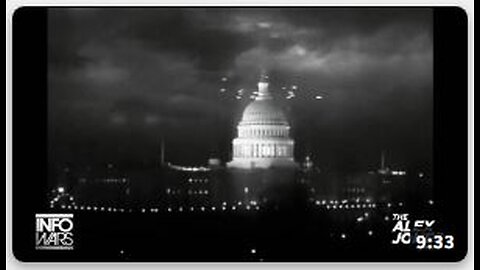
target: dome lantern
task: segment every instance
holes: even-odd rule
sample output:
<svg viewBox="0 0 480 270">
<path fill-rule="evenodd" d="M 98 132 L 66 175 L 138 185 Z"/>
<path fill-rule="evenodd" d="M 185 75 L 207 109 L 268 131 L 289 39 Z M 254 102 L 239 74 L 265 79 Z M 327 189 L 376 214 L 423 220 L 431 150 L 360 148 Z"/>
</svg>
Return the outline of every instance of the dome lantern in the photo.
<svg viewBox="0 0 480 270">
<path fill-rule="evenodd" d="M 268 80 L 268 76 L 264 74 L 262 74 L 259 82 L 258 83 L 258 97 L 257 95 L 256 99 L 271 99 L 272 97 L 270 93 L 268 88 L 269 86 Z"/>
</svg>

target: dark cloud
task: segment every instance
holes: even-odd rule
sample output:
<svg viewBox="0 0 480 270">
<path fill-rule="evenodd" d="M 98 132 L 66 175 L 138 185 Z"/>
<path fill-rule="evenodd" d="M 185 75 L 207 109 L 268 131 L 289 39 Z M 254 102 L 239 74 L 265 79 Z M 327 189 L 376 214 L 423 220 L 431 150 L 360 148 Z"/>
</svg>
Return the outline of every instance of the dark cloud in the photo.
<svg viewBox="0 0 480 270">
<path fill-rule="evenodd" d="M 308 148 L 325 159 L 349 152 L 352 148 L 373 152 L 386 147 L 399 150 L 399 156 L 428 157 L 431 136 L 433 69 L 432 10 L 419 8 L 186 8 L 56 8 L 49 11 L 48 49 L 49 71 L 49 133 L 55 142 L 64 159 L 75 157 L 75 152 L 64 145 L 82 145 L 88 141 L 97 145 L 114 145 L 128 142 L 132 149 L 140 149 L 133 141 L 139 140 L 147 148 L 157 147 L 160 136 L 168 136 L 173 146 L 185 143 L 198 150 L 195 158 L 205 158 L 214 150 L 223 157 L 227 157 L 229 138 L 232 134 L 234 122 L 247 100 L 236 101 L 233 97 L 236 90 L 253 91 L 261 69 L 269 70 L 272 85 L 278 96 L 283 96 L 286 88 L 296 85 L 300 88 L 297 100 L 284 102 L 298 133 L 299 155 Z M 316 94 L 326 97 L 320 102 L 311 100 Z M 216 141 L 224 143 L 222 147 L 215 146 Z M 337 144 L 338 148 L 325 148 Z"/>
</svg>

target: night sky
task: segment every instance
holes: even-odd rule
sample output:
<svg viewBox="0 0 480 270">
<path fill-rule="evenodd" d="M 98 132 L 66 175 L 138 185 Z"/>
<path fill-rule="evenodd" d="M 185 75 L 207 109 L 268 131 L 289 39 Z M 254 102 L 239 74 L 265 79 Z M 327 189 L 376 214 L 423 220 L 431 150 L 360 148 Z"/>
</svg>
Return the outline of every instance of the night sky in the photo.
<svg viewBox="0 0 480 270">
<path fill-rule="evenodd" d="M 387 162 L 401 166 L 422 166 L 431 161 L 433 90 L 433 38 L 432 13 L 431 9 L 315 8 L 209 8 L 182 9 L 170 8 L 69 8 L 49 10 L 48 35 L 48 103 L 49 161 L 55 164 L 94 164 L 103 162 L 147 164 L 159 158 L 161 137 L 165 139 L 167 160 L 180 164 L 205 164 L 208 157 L 219 157 L 228 160 L 234 129 L 242 110 L 250 100 L 248 93 L 254 90 L 262 69 L 270 75 L 271 88 L 290 119 L 296 144 L 296 157 L 301 160 L 308 152 L 321 168 L 371 168 L 378 165 L 381 149 L 387 150 Z M 285 100 L 286 91 L 297 88 L 295 99 Z M 244 98 L 238 101 L 235 97 L 238 89 L 245 89 Z M 317 94 L 324 98 L 316 101 Z"/>
</svg>

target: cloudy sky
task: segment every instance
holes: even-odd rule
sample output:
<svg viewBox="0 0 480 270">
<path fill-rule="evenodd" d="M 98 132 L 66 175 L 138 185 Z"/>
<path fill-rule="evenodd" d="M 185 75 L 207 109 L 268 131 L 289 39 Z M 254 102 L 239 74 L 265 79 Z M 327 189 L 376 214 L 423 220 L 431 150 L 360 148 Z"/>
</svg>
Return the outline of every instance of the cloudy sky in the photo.
<svg viewBox="0 0 480 270">
<path fill-rule="evenodd" d="M 197 8 L 193 9 L 157 8 L 136 9 L 70 8 L 66 9 L 50 9 L 48 24 L 49 144 L 52 162 L 146 161 L 158 157 L 161 138 L 165 138 L 168 159 L 177 163 L 200 164 L 212 155 L 227 159 L 235 124 L 249 100 L 249 93 L 255 89 L 261 70 L 266 70 L 270 76 L 272 89 L 291 120 L 297 145 L 296 154 L 299 158 L 310 152 L 319 163 L 332 168 L 341 164 L 375 165 L 382 149 L 386 149 L 392 163 L 404 164 L 429 162 L 431 151 L 433 64 L 432 10 L 428 9 L 268 8 Z M 238 100 L 234 97 L 239 89 L 244 89 L 243 98 Z M 286 100 L 287 91 L 295 91 L 295 98 Z"/>
</svg>

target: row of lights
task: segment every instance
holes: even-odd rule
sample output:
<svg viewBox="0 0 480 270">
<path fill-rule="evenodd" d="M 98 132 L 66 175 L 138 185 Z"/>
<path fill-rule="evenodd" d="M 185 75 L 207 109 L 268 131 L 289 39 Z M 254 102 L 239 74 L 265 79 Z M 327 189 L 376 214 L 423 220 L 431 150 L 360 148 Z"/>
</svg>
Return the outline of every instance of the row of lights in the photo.
<svg viewBox="0 0 480 270">
<path fill-rule="evenodd" d="M 188 207 L 183 207 L 181 206 L 177 208 L 170 207 L 166 208 L 167 212 L 196 212 L 201 211 L 199 212 L 204 212 L 211 211 L 209 212 L 222 211 L 235 211 L 246 210 L 248 211 L 253 210 L 258 211 L 260 210 L 260 206 L 254 206 L 246 205 L 242 207 L 237 205 L 233 205 L 231 206 L 222 206 L 217 208 L 216 206 L 206 207 L 205 206 L 197 207 L 192 206 Z"/>
<path fill-rule="evenodd" d="M 247 202 L 237 201 L 235 201 L 231 204 L 233 205 L 237 205 L 239 206 L 244 205 L 248 205 L 257 206 L 259 203 L 258 202 L 254 200 L 251 200 Z M 229 204 L 225 201 L 223 201 L 221 205 L 223 206 L 227 206 Z"/>
<path fill-rule="evenodd" d="M 208 178 L 201 179 L 193 178 L 189 178 L 188 181 L 190 183 L 208 183 Z"/>
<path fill-rule="evenodd" d="M 329 205 L 323 206 L 327 209 L 335 209 L 333 210 L 340 209 L 359 209 L 372 208 L 376 208 L 376 204 L 374 203 L 372 204 L 355 204 L 347 205 L 349 204 L 344 205 L 340 204 L 341 205 Z"/>
<path fill-rule="evenodd" d="M 353 204 L 353 201 L 349 204 L 348 200 L 344 200 L 340 201 L 336 200 L 332 200 L 328 201 L 324 200 L 320 201 L 321 200 L 315 200 L 314 203 L 315 205 L 324 207 L 328 209 L 351 209 L 376 208 L 377 204 L 372 202 L 370 199 L 366 199 L 363 203 L 358 199 L 356 199 Z M 389 203 L 386 203 L 386 207 L 390 208 L 394 206 L 391 202 L 387 202 Z M 399 207 L 403 207 L 405 203 L 401 202 L 396 203 Z M 429 204 L 434 204 L 430 201 L 428 201 Z"/>
<path fill-rule="evenodd" d="M 325 200 L 325 199 L 320 201 L 318 200 L 315 201 L 316 204 L 320 204 L 321 203 L 322 205 L 329 204 L 346 204 L 350 201 L 351 202 L 358 203 L 362 202 L 369 203 L 371 203 L 373 199 L 367 198 L 363 200 L 359 197 L 358 197 L 354 199 L 350 199 L 336 200 L 338 199 L 332 200 Z M 310 199 L 313 200 L 313 198 Z"/>
<path fill-rule="evenodd" d="M 190 190 L 190 189 L 186 192 L 190 195 L 198 195 L 196 194 L 201 195 L 208 195 L 209 193 L 209 191 L 207 190 Z"/>
<path fill-rule="evenodd" d="M 342 201 L 340 204 L 337 200 L 328 202 L 325 200 L 321 200 L 323 201 L 316 200 L 314 204 L 321 207 L 325 207 L 327 209 L 354 209 L 375 208 L 377 207 L 376 203 L 354 203 L 348 204 L 348 201 Z"/>
<path fill-rule="evenodd" d="M 107 178 L 99 180 L 102 182 L 109 183 L 126 183 L 128 181 L 127 178 Z"/>
<path fill-rule="evenodd" d="M 260 205 L 253 205 L 247 204 L 245 205 L 235 205 L 229 206 L 223 205 L 217 208 L 216 206 L 206 207 L 207 206 L 193 207 L 195 206 L 185 207 L 181 206 L 177 208 L 169 207 L 165 208 L 167 212 L 181 212 L 188 211 L 192 212 L 199 211 L 203 212 L 210 211 L 225 211 L 230 210 L 234 211 L 239 210 L 248 210 L 246 211 L 255 210 L 260 210 Z M 134 212 L 131 208 L 127 209 L 123 208 L 111 207 L 98 206 L 82 205 L 71 205 L 61 204 L 60 207 L 62 209 L 87 211 L 91 211 L 110 212 L 118 212 L 122 213 L 127 212 Z M 140 208 L 140 213 L 148 213 L 146 212 L 155 213 L 159 213 L 161 208 Z M 52 205 L 49 207 L 53 208 L 56 206 Z"/>
<path fill-rule="evenodd" d="M 194 190 L 188 189 L 187 192 L 188 195 L 207 195 L 209 194 L 209 190 Z M 167 188 L 166 190 L 166 194 L 171 195 L 181 194 L 182 193 L 180 189 L 175 189 Z"/>
<path fill-rule="evenodd" d="M 132 212 L 132 209 L 119 208 L 115 207 L 105 207 L 85 205 L 71 205 L 61 204 L 60 207 L 62 209 L 86 211 L 90 211 L 113 212 L 118 212 L 123 213 L 129 211 L 127 212 Z M 54 205 L 50 205 L 51 208 L 54 208 Z"/>
</svg>

